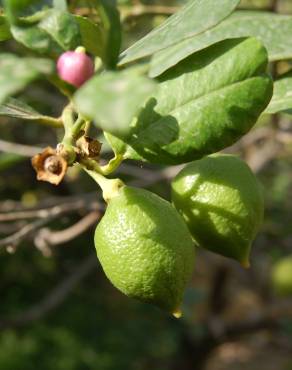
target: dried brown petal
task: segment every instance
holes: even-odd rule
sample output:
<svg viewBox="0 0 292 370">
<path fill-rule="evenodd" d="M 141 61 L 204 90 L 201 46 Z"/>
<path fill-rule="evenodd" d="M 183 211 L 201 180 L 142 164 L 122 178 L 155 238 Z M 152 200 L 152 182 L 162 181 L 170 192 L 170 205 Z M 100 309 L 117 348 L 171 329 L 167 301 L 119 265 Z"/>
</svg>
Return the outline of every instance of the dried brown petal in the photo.
<svg viewBox="0 0 292 370">
<path fill-rule="evenodd" d="M 41 181 L 46 181 L 52 184 L 57 185 L 61 182 L 65 175 L 68 166 L 66 160 L 62 156 L 58 155 L 54 149 L 50 147 L 46 147 L 42 153 L 38 154 L 32 158 L 32 164 L 37 174 L 37 179 Z"/>
<path fill-rule="evenodd" d="M 77 141 L 77 145 L 81 152 L 80 154 L 83 156 L 90 158 L 96 158 L 99 156 L 101 149 L 102 144 L 97 140 L 95 139 L 93 139 L 88 136 L 83 136 Z"/>
</svg>

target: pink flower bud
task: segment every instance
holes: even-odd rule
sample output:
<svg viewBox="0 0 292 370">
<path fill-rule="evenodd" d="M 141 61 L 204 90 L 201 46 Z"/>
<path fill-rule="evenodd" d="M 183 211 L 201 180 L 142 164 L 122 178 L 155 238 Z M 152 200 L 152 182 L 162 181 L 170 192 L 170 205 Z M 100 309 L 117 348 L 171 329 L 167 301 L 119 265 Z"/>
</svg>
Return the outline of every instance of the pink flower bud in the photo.
<svg viewBox="0 0 292 370">
<path fill-rule="evenodd" d="M 75 51 L 67 51 L 62 54 L 59 58 L 57 62 L 57 71 L 60 78 L 65 81 L 75 86 L 75 87 L 79 87 L 90 78 L 91 78 L 94 73 L 94 64 L 91 58 L 87 56 L 85 52 Z"/>
</svg>

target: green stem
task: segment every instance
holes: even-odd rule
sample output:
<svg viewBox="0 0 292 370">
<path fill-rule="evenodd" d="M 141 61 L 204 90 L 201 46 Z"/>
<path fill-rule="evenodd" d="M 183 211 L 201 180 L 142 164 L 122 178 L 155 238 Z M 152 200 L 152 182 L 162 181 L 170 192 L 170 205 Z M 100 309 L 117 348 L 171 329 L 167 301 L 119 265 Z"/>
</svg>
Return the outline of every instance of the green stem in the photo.
<svg viewBox="0 0 292 370">
<path fill-rule="evenodd" d="M 93 172 L 100 173 L 98 174 L 104 175 L 104 174 L 101 167 L 97 162 L 91 159 L 87 158 L 82 158 L 79 163 L 84 168 Z"/>
<path fill-rule="evenodd" d="M 72 129 L 74 125 L 75 120 L 74 119 L 74 112 L 73 108 L 71 104 L 68 104 L 64 109 L 62 113 L 62 119 L 64 127 L 65 133 L 62 142 L 64 145 L 65 143 L 69 145 L 73 143 L 72 133 Z"/>
<path fill-rule="evenodd" d="M 123 160 L 123 156 L 122 155 L 118 155 L 116 154 L 114 158 L 113 158 L 105 165 L 101 167 L 100 166 L 101 172 L 105 175 L 107 175 L 113 172 L 119 167 Z"/>
<path fill-rule="evenodd" d="M 65 133 L 62 141 L 60 145 L 61 150 L 60 151 L 61 155 L 65 158 L 68 164 L 71 165 L 73 164 L 76 158 L 76 154 L 73 146 L 74 144 L 74 137 L 72 133 L 74 126 L 75 121 L 74 120 L 74 110 L 71 104 L 68 104 L 64 109 L 62 115 L 62 119 L 64 127 Z"/>
<path fill-rule="evenodd" d="M 85 123 L 84 132 L 85 130 L 85 135 L 87 135 L 90 129 L 91 125 L 91 121 L 87 120 Z"/>
<path fill-rule="evenodd" d="M 88 158 L 86 159 L 82 159 L 80 164 L 84 166 L 88 169 L 94 172 L 96 172 L 102 175 L 106 176 L 110 174 L 116 170 L 122 162 L 124 158 L 120 155 L 116 155 L 115 157 L 108 162 L 108 164 L 101 166 L 94 160 Z"/>
<path fill-rule="evenodd" d="M 73 145 L 75 140 L 78 138 L 80 132 L 84 127 L 86 123 L 85 119 L 79 114 L 77 119 L 75 122 L 74 117 L 74 111 L 73 107 L 69 104 L 64 110 L 62 115 L 63 125 L 64 123 L 65 134 L 62 142 L 67 144 L 69 145 Z"/>
<path fill-rule="evenodd" d="M 113 198 L 119 195 L 120 190 L 125 184 L 119 179 L 118 178 L 114 179 L 108 179 L 101 174 L 92 170 L 87 169 L 86 166 L 82 166 L 82 167 L 94 180 L 101 188 L 103 193 L 103 197 L 104 199 L 107 203 Z"/>
<path fill-rule="evenodd" d="M 36 121 L 41 124 L 57 128 L 59 127 L 63 127 L 62 119 L 60 118 L 56 118 L 47 116 L 43 116 L 36 120 Z"/>
<path fill-rule="evenodd" d="M 85 128 L 86 122 L 83 117 L 79 114 L 78 118 L 71 129 L 71 134 L 73 138 L 73 139 L 77 139 L 81 130 Z"/>
<path fill-rule="evenodd" d="M 81 130 L 85 129 L 85 130 L 89 129 L 90 122 L 85 120 L 79 113 L 79 115 L 76 121 L 74 121 L 74 113 L 75 113 L 73 105 L 69 104 L 64 108 L 62 115 L 62 119 L 64 127 L 65 132 L 64 137 L 61 143 L 61 147 L 63 152 L 63 156 L 66 157 L 68 164 L 72 164 L 76 159 L 76 154 L 74 148 L 75 141 L 80 133 Z M 103 175 L 107 175 L 113 172 L 117 169 L 124 159 L 122 155 L 116 155 L 105 166 L 101 166 L 95 161 L 88 158 L 86 159 L 81 159 L 80 164 L 86 167 L 86 169 L 95 173 Z"/>
</svg>

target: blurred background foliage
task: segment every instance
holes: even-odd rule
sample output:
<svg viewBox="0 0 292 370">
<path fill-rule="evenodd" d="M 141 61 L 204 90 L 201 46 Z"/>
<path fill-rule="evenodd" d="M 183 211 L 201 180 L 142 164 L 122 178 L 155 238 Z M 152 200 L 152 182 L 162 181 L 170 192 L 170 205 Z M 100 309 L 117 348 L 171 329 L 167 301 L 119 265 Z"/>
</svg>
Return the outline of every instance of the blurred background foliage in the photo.
<svg viewBox="0 0 292 370">
<path fill-rule="evenodd" d="M 117 291 L 105 277 L 94 256 L 93 227 L 64 244 L 52 245 L 44 238 L 44 233 L 66 229 L 91 212 L 97 212 L 93 204 L 99 205 L 99 191 L 94 183 L 75 169 L 71 169 L 65 181 L 57 187 L 37 182 L 29 158 L 5 153 L 0 153 L 0 213 L 70 204 L 73 209 L 43 223 L 15 248 L 13 242 L 0 257 L 0 370 L 117 370 L 147 370 L 151 368 L 159 370 L 242 370 L 292 370 L 292 303 L 285 297 L 277 297 L 271 285 L 271 271 L 273 264 L 281 258 L 292 253 L 291 217 L 292 213 L 292 169 L 291 143 L 292 123 L 288 114 L 270 118 L 264 117 L 250 133 L 228 151 L 240 154 L 250 165 L 262 182 L 266 200 L 265 223 L 253 246 L 252 267 L 247 272 L 234 262 L 204 251 L 198 251 L 196 269 L 184 299 L 184 316 L 180 321 L 169 317 L 155 308 L 129 299 Z M 0 147 L 5 152 L 2 141 L 13 142 L 34 147 L 55 146 L 59 133 L 52 129 L 12 119 L 0 117 L 1 138 Z M 173 169 L 132 163 L 121 166 L 120 176 L 137 185 L 147 187 L 164 197 L 169 198 L 169 178 L 174 175 Z M 65 102 L 64 98 L 45 82 L 37 82 L 26 89 L 21 98 L 45 114 L 58 116 Z M 124 26 L 124 48 L 164 20 L 166 16 L 145 14 L 138 17 L 126 16 Z M 241 8 L 273 10 L 292 15 L 292 1 L 242 0 Z M 173 9 L 182 5 L 185 1 L 165 0 L 119 0 L 123 16 L 136 7 L 158 5 Z M 34 225 L 33 220 L 8 222 L 0 217 L 0 233 L 2 239 L 28 224 Z M 22 52 L 22 48 L 11 41 L 1 44 L 1 50 Z M 87 6 L 86 1 L 77 1 L 81 14 Z M 111 155 L 105 143 L 103 149 L 105 159 Z M 83 206 L 73 208 L 79 198 L 83 198 Z M 288 67 L 279 65 L 274 70 Z"/>
</svg>

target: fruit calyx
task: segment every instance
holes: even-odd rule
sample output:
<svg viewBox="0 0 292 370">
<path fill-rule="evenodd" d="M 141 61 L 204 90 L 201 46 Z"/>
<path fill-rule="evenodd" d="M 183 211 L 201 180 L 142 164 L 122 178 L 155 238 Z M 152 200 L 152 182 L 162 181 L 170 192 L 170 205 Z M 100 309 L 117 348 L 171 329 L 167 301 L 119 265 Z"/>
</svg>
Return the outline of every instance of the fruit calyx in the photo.
<svg viewBox="0 0 292 370">
<path fill-rule="evenodd" d="M 106 203 L 107 202 L 108 203 L 111 199 L 119 195 L 120 189 L 126 185 L 121 180 L 117 178 L 118 179 L 107 179 L 106 186 L 107 187 L 103 188 L 103 197 Z"/>
<path fill-rule="evenodd" d="M 103 199 L 104 199 L 107 204 L 110 200 L 119 195 L 120 191 L 121 188 L 125 186 L 124 182 L 118 178 L 114 179 L 109 179 L 105 177 L 101 174 L 87 168 L 83 167 L 86 172 L 94 179 L 101 188 L 102 190 Z"/>
<path fill-rule="evenodd" d="M 65 175 L 68 165 L 66 160 L 51 147 L 46 147 L 42 153 L 35 155 L 32 159 L 32 165 L 35 170 L 37 174 L 37 179 L 41 181 L 46 181 L 52 184 L 57 185 L 61 182 Z"/>
</svg>

